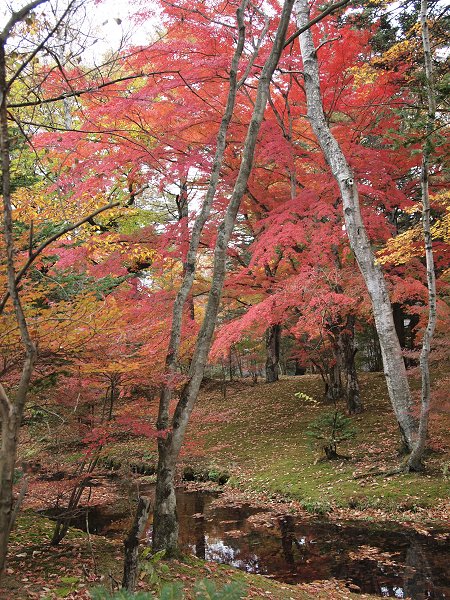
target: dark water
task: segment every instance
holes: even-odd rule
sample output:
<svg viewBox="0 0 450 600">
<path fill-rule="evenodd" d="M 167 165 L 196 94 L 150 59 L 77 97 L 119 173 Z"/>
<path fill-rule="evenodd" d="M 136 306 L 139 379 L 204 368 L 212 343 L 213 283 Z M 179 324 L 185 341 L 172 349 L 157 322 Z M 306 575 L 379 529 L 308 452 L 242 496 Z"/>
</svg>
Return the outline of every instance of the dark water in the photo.
<svg viewBox="0 0 450 600">
<path fill-rule="evenodd" d="M 348 583 L 353 591 L 359 588 L 361 592 L 378 594 L 382 597 L 425 599 L 450 599 L 450 541 L 437 541 L 428 536 L 416 534 L 404 528 L 385 528 L 326 522 L 305 522 L 288 515 L 274 516 L 244 504 L 233 506 L 215 506 L 210 504 L 218 495 L 202 492 L 188 492 L 178 490 L 181 546 L 200 558 L 227 564 L 249 572 L 261 574 L 289 584 L 334 578 Z M 129 520 L 123 515 L 108 514 L 90 508 L 89 525 L 91 533 L 101 533 L 105 535 L 123 535 L 129 526 Z M 79 520 L 81 527 L 86 520 L 85 516 Z M 152 535 L 150 523 L 148 536 Z"/>
</svg>

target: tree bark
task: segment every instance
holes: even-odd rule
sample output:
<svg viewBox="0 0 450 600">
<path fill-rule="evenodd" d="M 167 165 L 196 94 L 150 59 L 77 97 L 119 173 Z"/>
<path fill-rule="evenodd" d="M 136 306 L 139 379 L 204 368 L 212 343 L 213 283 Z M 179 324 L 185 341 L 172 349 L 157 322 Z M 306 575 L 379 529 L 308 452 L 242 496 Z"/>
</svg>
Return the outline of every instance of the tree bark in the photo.
<svg viewBox="0 0 450 600">
<path fill-rule="evenodd" d="M 420 358 L 420 364 L 422 380 L 421 397 L 421 408 L 417 440 L 409 457 L 407 465 L 409 470 L 418 471 L 423 469 L 423 456 L 426 444 L 429 416 L 431 387 L 430 383 L 429 360 L 431 341 L 434 333 L 436 321 L 436 287 L 430 217 L 429 180 L 429 162 L 433 147 L 431 137 L 433 132 L 436 112 L 436 106 L 433 77 L 431 50 L 427 18 L 427 0 L 422 0 L 420 16 L 422 28 L 422 37 L 424 53 L 425 71 L 427 85 L 428 113 L 426 129 L 426 139 L 423 147 L 421 177 L 422 207 L 422 221 L 425 246 L 428 292 L 428 324 L 424 333 L 423 342 Z"/>
<path fill-rule="evenodd" d="M 271 79 L 282 52 L 286 33 L 294 0 L 285 0 L 277 31 L 270 54 L 261 70 L 255 102 L 244 145 L 239 172 L 224 219 L 219 227 L 214 253 L 214 264 L 212 281 L 204 316 L 189 371 L 189 380 L 183 389 L 172 420 L 172 429 L 158 442 L 159 456 L 155 505 L 153 547 L 154 551 L 165 549 L 168 556 L 176 554 L 178 545 L 178 526 L 174 485 L 175 467 L 189 419 L 198 394 L 211 344 L 217 318 L 226 269 L 227 249 L 241 201 L 246 189 L 252 166 L 257 137 L 266 107 Z M 243 4 L 237 14 L 241 38 L 245 40 L 245 29 L 243 21 Z M 168 421 L 168 412 L 162 412 L 167 418 L 159 421 L 159 427 Z"/>
<path fill-rule="evenodd" d="M 168 378 L 168 382 L 162 386 L 160 395 L 157 428 L 161 431 L 167 430 L 169 426 L 169 406 L 172 395 L 172 386 L 171 377 L 176 372 L 182 327 L 183 311 L 194 280 L 198 248 L 203 230 L 211 211 L 212 204 L 216 193 L 226 145 L 228 128 L 233 114 L 238 86 L 237 78 L 240 59 L 244 48 L 245 36 L 245 30 L 243 15 L 249 0 L 242 0 L 237 13 L 238 29 L 239 33 L 236 48 L 232 58 L 229 79 L 229 88 L 226 107 L 221 122 L 217 138 L 217 145 L 206 195 L 200 212 L 195 220 L 192 230 L 190 242 L 185 264 L 183 266 L 183 280 L 174 303 L 169 345 L 165 362 Z"/>
<path fill-rule="evenodd" d="M 343 362 L 346 381 L 346 387 L 345 392 L 347 404 L 347 410 L 349 414 L 355 414 L 363 411 L 363 406 L 360 394 L 359 384 L 355 362 L 355 358 L 357 350 L 355 347 L 355 315 L 348 315 L 344 330 L 341 333 L 340 340 L 342 351 Z"/>
<path fill-rule="evenodd" d="M 279 380 L 280 343 L 281 341 L 281 324 L 274 324 L 269 327 L 266 332 L 266 350 L 267 354 L 266 363 L 266 383 L 271 383 Z"/>
<path fill-rule="evenodd" d="M 382 272 L 375 259 L 360 211 L 358 190 L 351 170 L 339 144 L 332 134 L 325 117 L 320 90 L 320 83 L 318 62 L 311 32 L 309 29 L 300 34 L 300 44 L 303 61 L 303 69 L 309 120 L 325 157 L 338 184 L 342 199 L 346 229 L 349 240 L 368 290 L 372 303 L 375 323 L 380 342 L 385 375 L 390 399 L 400 430 L 404 446 L 411 452 L 417 433 L 417 426 L 412 414 L 412 401 L 401 349 L 395 329 L 387 286 Z M 309 6 L 307 0 L 296 0 L 295 9 L 298 24 L 300 28 L 309 21 Z"/>
<path fill-rule="evenodd" d="M 124 572 L 122 586 L 129 592 L 134 592 L 138 576 L 139 558 L 139 541 L 144 532 L 148 520 L 150 508 L 150 499 L 140 496 L 137 508 L 134 522 L 124 543 L 125 549 Z"/>
<path fill-rule="evenodd" d="M 158 440 L 158 460 L 153 525 L 153 530 L 152 545 L 153 551 L 166 550 L 166 557 L 172 557 L 177 555 L 178 549 L 178 534 L 179 530 L 174 479 L 176 466 L 179 451 L 173 440 L 173 433 L 169 432 L 165 438 Z"/>
<path fill-rule="evenodd" d="M 0 409 L 2 422 L 1 433 L 2 434 L 0 456 L 0 576 L 4 569 L 8 544 L 14 513 L 13 502 L 13 482 L 19 432 L 36 356 L 36 349 L 30 335 L 17 288 L 14 258 L 15 250 L 14 246 L 10 172 L 10 147 L 8 131 L 7 99 L 8 89 L 6 78 L 6 56 L 5 49 L 7 38 L 6 27 L 0 37 L 0 148 L 2 172 L 3 218 L 3 231 L 6 249 L 6 254 L 8 289 L 9 295 L 12 300 L 15 316 L 25 354 L 20 379 L 12 401 L 4 388 L 0 383 Z"/>
</svg>

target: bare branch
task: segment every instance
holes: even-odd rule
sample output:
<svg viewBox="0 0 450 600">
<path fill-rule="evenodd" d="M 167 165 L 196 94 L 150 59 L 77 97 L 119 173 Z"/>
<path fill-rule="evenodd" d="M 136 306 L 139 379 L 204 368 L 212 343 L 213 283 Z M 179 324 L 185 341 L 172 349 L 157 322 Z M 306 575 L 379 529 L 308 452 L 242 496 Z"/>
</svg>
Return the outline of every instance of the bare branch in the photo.
<svg viewBox="0 0 450 600">
<path fill-rule="evenodd" d="M 76 0 L 72 0 L 54 26 L 48 33 L 45 37 L 36 47 L 23 62 L 8 82 L 7 80 L 6 89 L 7 92 L 11 87 L 14 82 L 19 76 L 27 66 L 34 58 L 43 48 L 47 42 L 54 34 L 72 8 L 72 7 Z"/>
<path fill-rule="evenodd" d="M 269 18 L 265 16 L 265 24 L 263 29 L 259 37 L 253 53 L 249 61 L 245 71 L 243 75 L 237 84 L 237 89 L 239 89 L 245 82 L 256 59 L 263 41 L 266 35 L 269 28 L 270 22 Z"/>
<path fill-rule="evenodd" d="M 36 106 L 56 102 L 67 98 L 80 96 L 87 93 L 92 93 L 111 85 L 122 82 L 152 75 L 171 73 L 179 73 L 176 71 L 164 71 L 164 72 L 145 74 L 146 73 L 141 73 L 120 78 L 83 89 L 69 92 L 65 92 L 55 97 L 26 102 L 8 104 L 8 109 Z"/>
<path fill-rule="evenodd" d="M 24 19 L 33 9 L 49 0 L 33 0 L 33 1 L 23 7 L 23 8 L 16 12 L 13 12 L 10 19 L 0 34 L 0 41 L 5 42 L 9 35 L 12 29 L 16 24 Z"/>
</svg>

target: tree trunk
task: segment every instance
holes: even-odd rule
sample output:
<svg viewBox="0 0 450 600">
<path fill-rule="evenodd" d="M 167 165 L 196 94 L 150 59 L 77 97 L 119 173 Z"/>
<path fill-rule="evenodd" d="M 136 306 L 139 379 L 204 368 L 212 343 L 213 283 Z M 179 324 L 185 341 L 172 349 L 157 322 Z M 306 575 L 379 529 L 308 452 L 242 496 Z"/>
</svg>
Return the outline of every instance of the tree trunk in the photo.
<svg viewBox="0 0 450 600">
<path fill-rule="evenodd" d="M 13 518 L 17 511 L 13 507 L 13 482 L 19 433 L 24 409 L 37 352 L 30 335 L 20 299 L 16 281 L 11 192 L 10 165 L 10 142 L 8 132 L 7 96 L 9 89 L 6 79 L 6 56 L 5 49 L 7 40 L 14 23 L 24 18 L 34 5 L 29 5 L 13 15 L 9 23 L 0 34 L 0 148 L 3 207 L 3 234 L 5 238 L 8 291 L 13 304 L 14 312 L 25 354 L 20 379 L 12 400 L 0 383 L 0 410 L 2 422 L 1 431 L 2 435 L 0 461 L 0 577 L 4 569 L 8 544 Z"/>
<path fill-rule="evenodd" d="M 361 400 L 355 360 L 357 350 L 355 347 L 355 315 L 348 315 L 344 331 L 341 332 L 340 341 L 342 351 L 343 363 L 346 381 L 346 387 L 345 392 L 347 403 L 347 410 L 349 414 L 355 414 L 363 411 L 363 405 Z"/>
<path fill-rule="evenodd" d="M 184 176 L 180 182 L 180 192 L 175 198 L 178 214 L 178 219 L 183 228 L 183 235 L 187 241 L 189 238 L 189 226 L 188 222 L 189 212 L 188 197 L 187 176 Z M 192 294 L 188 294 L 186 300 L 190 317 L 193 321 L 195 318 L 195 310 L 194 301 Z M 186 277 L 187 261 L 185 261 L 183 265 L 183 277 Z"/>
<path fill-rule="evenodd" d="M 333 331 L 336 336 L 337 334 L 337 340 L 333 335 L 332 346 L 332 353 L 333 357 L 331 363 L 328 363 L 325 375 L 325 401 L 335 404 L 346 395 L 344 389 L 342 382 L 342 362 L 341 349 L 339 345 L 339 338 L 340 332 Z M 332 329 L 336 330 L 337 326 Z"/>
<path fill-rule="evenodd" d="M 267 354 L 266 363 L 266 382 L 270 383 L 278 381 L 279 377 L 280 344 L 281 340 L 281 324 L 274 324 L 269 327 L 266 332 L 266 350 Z"/>
<path fill-rule="evenodd" d="M 422 378 L 421 401 L 421 409 L 418 436 L 407 464 L 409 470 L 417 471 L 423 469 L 423 456 L 427 438 L 431 391 L 429 365 L 429 358 L 431 342 L 434 332 L 436 321 L 436 287 L 430 218 L 429 179 L 429 161 L 433 146 L 431 137 L 433 132 L 436 110 L 432 65 L 432 60 L 427 18 L 427 0 L 422 0 L 420 13 L 427 85 L 428 109 L 428 114 L 426 132 L 426 140 L 423 147 L 421 178 L 422 200 L 422 217 L 427 273 L 428 295 L 428 302 L 429 306 L 427 327 L 424 333 L 422 350 L 420 356 L 420 365 Z"/>
<path fill-rule="evenodd" d="M 253 160 L 257 138 L 267 102 L 271 79 L 282 52 L 286 33 L 294 0 L 285 0 L 277 31 L 270 54 L 261 70 L 254 107 L 244 144 L 240 168 L 224 219 L 219 227 L 214 253 L 214 263 L 212 281 L 204 316 L 189 371 L 189 381 L 183 389 L 172 420 L 172 429 L 168 431 L 169 420 L 168 413 L 168 395 L 160 399 L 160 408 L 157 428 L 166 430 L 165 437 L 159 439 L 158 449 L 159 455 L 154 516 L 153 550 L 165 549 L 170 556 L 177 553 L 178 525 L 174 484 L 175 467 L 189 419 L 199 391 L 215 328 L 226 270 L 227 249 L 243 195 L 246 191 Z M 243 11 L 247 3 L 243 2 L 237 12 L 240 39 L 243 43 L 245 36 Z M 174 332 L 173 341 L 178 339 L 176 347 L 171 341 L 170 352 L 177 354 L 180 337 L 180 332 Z"/>
<path fill-rule="evenodd" d="M 138 576 L 139 556 L 139 541 L 144 532 L 148 520 L 150 508 L 150 499 L 140 496 L 137 508 L 134 522 L 124 543 L 125 549 L 124 572 L 122 586 L 130 593 L 134 592 Z"/>
<path fill-rule="evenodd" d="M 12 524 L 13 504 L 13 478 L 16 459 L 17 447 L 17 435 L 19 428 L 16 423 L 16 419 L 12 415 L 10 418 L 2 412 L 2 438 L 0 468 L 0 566 L 3 571 L 6 558 L 7 547 Z"/>
<path fill-rule="evenodd" d="M 294 375 L 298 376 L 303 375 L 306 373 L 306 368 L 300 365 L 300 363 L 298 359 L 296 357 L 295 362 L 295 370 Z"/>
<path fill-rule="evenodd" d="M 348 362 L 346 362 L 346 369 L 347 383 L 346 388 L 347 410 L 349 414 L 354 414 L 361 413 L 364 409 L 361 397 L 355 362 L 356 349 L 354 349 L 352 353 L 348 355 Z"/>
<path fill-rule="evenodd" d="M 173 442 L 173 433 L 168 433 L 166 438 L 158 439 L 158 461 L 153 523 L 153 527 L 152 548 L 154 552 L 165 550 L 167 557 L 176 556 L 178 549 L 178 531 L 179 531 L 175 491 L 175 475 L 176 463 L 178 456 L 177 448 Z"/>
<path fill-rule="evenodd" d="M 358 189 L 349 166 L 339 144 L 332 134 L 325 118 L 320 90 L 320 81 L 317 55 L 310 29 L 300 35 L 300 44 L 303 61 L 303 70 L 308 111 L 308 117 L 323 153 L 339 186 L 343 204 L 345 224 L 351 247 L 354 253 L 368 290 L 372 303 L 375 323 L 379 337 L 385 374 L 389 395 L 405 447 L 412 451 L 417 433 L 417 428 L 412 413 L 412 400 L 400 345 L 395 330 L 390 300 L 384 276 L 376 260 L 360 213 Z M 301 27 L 309 22 L 309 5 L 307 0 L 296 0 L 297 25 Z"/>
<path fill-rule="evenodd" d="M 229 376 L 230 382 L 233 381 L 233 367 L 232 350 L 232 346 L 230 346 L 228 354 L 228 358 Z"/>
<path fill-rule="evenodd" d="M 248 0 L 241 0 L 241 5 L 237 11 L 238 29 L 238 38 L 235 51 L 232 58 L 229 76 L 229 89 L 225 111 L 221 121 L 217 138 L 217 145 L 205 198 L 200 211 L 196 218 L 192 229 L 188 252 L 183 267 L 183 279 L 174 303 L 172 315 L 172 321 L 168 351 L 166 356 L 165 363 L 169 381 L 162 388 L 160 395 L 157 428 L 162 431 L 166 430 L 169 426 L 169 406 L 172 395 L 171 376 L 176 373 L 181 336 L 184 308 L 192 287 L 196 270 L 197 253 L 203 229 L 209 217 L 219 181 L 227 139 L 228 128 L 234 111 L 238 86 L 238 68 L 244 47 L 245 37 L 245 28 L 243 16 Z"/>
</svg>

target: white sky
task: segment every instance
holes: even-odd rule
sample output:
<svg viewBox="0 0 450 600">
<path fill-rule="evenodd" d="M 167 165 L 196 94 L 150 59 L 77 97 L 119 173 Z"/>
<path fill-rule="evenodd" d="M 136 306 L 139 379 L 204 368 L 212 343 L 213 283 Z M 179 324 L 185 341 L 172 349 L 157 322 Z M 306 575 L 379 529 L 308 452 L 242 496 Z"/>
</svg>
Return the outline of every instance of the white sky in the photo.
<svg viewBox="0 0 450 600">
<path fill-rule="evenodd" d="M 139 6 L 139 0 L 132 3 L 127 0 L 102 0 L 97 4 L 92 0 L 85 0 L 84 5 L 87 17 L 87 21 L 91 23 L 92 33 L 98 37 L 98 41 L 85 55 L 86 60 L 100 59 L 105 52 L 117 49 L 123 36 L 132 44 L 143 44 L 151 38 L 158 20 L 155 7 L 152 14 L 152 1 L 140 2 L 150 13 L 149 18 L 146 23 L 135 24 L 131 16 Z M 29 0 L 8 0 L 4 2 L 0 1 L 0 30 L 2 30 L 13 10 L 17 10 L 26 5 Z M 62 7 L 67 6 L 67 0 L 49 0 L 49 2 L 41 5 L 35 10 L 44 12 L 46 5 L 57 4 Z M 89 26 L 86 22 L 86 31 Z"/>
<path fill-rule="evenodd" d="M 98 28 L 99 36 L 102 41 L 98 43 L 100 48 L 109 49 L 115 49 L 123 34 L 134 44 L 143 44 L 150 39 L 157 23 L 157 15 L 150 15 L 148 21 L 137 25 L 133 22 L 132 15 L 136 10 L 136 6 L 129 3 L 128 0 L 103 0 L 100 4 L 96 5 L 90 0 L 89 3 L 92 7 L 92 12 L 89 12 L 89 16 L 92 20 L 93 24 Z M 151 11 L 151 1 L 146 2 L 146 8 Z"/>
</svg>

